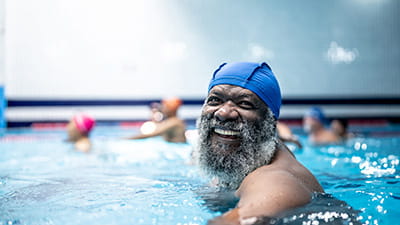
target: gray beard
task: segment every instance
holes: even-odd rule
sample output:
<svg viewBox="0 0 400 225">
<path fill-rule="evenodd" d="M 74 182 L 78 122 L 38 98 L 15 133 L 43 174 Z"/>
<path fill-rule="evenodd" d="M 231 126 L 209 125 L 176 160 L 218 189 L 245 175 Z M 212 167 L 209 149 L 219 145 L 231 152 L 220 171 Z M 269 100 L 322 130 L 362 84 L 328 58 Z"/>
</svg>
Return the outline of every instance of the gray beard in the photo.
<svg viewBox="0 0 400 225">
<path fill-rule="evenodd" d="M 238 121 L 222 122 L 218 121 L 210 115 L 202 115 L 197 121 L 197 125 L 199 132 L 198 155 L 198 163 L 201 169 L 209 176 L 217 178 L 219 187 L 231 190 L 237 189 L 245 177 L 250 173 L 261 166 L 269 164 L 274 156 L 277 144 L 276 129 L 276 120 L 273 116 L 272 112 L 268 108 L 268 113 L 263 121 L 247 122 L 236 122 Z M 242 140 L 240 146 L 230 154 L 222 154 L 218 152 L 225 152 L 232 149 L 231 145 L 220 143 L 216 146 L 212 146 L 211 141 L 211 134 L 215 126 L 222 126 L 234 130 L 240 130 Z"/>
</svg>

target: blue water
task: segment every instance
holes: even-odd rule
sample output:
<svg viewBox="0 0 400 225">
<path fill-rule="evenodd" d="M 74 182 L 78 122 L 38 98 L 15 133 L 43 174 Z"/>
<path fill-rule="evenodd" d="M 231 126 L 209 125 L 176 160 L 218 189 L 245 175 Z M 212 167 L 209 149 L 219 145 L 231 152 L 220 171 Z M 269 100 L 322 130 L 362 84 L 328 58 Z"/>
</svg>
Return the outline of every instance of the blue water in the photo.
<svg viewBox="0 0 400 225">
<path fill-rule="evenodd" d="M 233 206 L 236 200 L 229 194 L 218 193 L 208 185 L 208 180 L 202 176 L 197 167 L 191 164 L 190 153 L 192 149 L 192 144 L 169 144 L 158 138 L 134 141 L 118 139 L 132 134 L 132 130 L 115 127 L 97 127 L 93 135 L 95 149 L 89 154 L 75 152 L 70 144 L 63 142 L 65 135 L 62 130 L 54 131 L 23 129 L 7 131 L 0 139 L 0 224 L 163 224 L 206 224 L 207 220 L 216 216 Z M 305 145 L 303 149 L 296 149 L 290 144 L 298 159 L 314 173 L 329 195 L 318 197 L 314 204 L 303 208 L 301 213 L 314 210 L 313 216 L 305 220 L 310 224 L 317 216 L 330 211 L 338 212 L 342 209 L 334 209 L 326 199 L 333 199 L 346 202 L 344 209 L 346 213 L 358 211 L 357 217 L 363 224 L 396 224 L 399 215 L 400 191 L 399 155 L 400 139 L 398 126 L 379 128 L 379 133 L 373 133 L 373 127 L 359 128 L 360 136 L 349 140 L 342 145 L 319 147 L 309 145 L 302 134 L 298 133 Z M 318 215 L 314 209 L 322 210 Z"/>
</svg>

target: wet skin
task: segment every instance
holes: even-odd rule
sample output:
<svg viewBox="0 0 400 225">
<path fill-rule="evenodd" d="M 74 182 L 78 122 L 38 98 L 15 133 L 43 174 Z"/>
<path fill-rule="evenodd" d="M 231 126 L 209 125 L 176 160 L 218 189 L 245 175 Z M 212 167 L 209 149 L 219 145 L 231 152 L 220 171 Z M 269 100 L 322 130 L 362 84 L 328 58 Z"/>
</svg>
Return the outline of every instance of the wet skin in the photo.
<svg viewBox="0 0 400 225">
<path fill-rule="evenodd" d="M 260 166 L 248 174 L 242 181 L 235 193 L 240 200 L 235 208 L 208 222 L 209 225 L 220 224 L 252 224 L 257 217 L 265 216 L 272 217 L 283 211 L 300 206 L 304 205 L 310 201 L 313 192 L 323 192 L 323 189 L 313 175 L 303 166 L 298 162 L 284 144 L 278 143 L 275 154 L 270 163 Z M 206 115 L 210 118 L 214 118 L 222 124 L 211 128 L 211 133 L 209 137 L 211 141 L 211 149 L 219 154 L 231 154 L 236 155 L 236 152 L 240 147 L 242 140 L 238 131 L 232 128 L 243 122 L 256 123 L 262 123 L 268 113 L 268 109 L 264 102 L 259 99 L 258 96 L 249 90 L 240 87 L 229 85 L 219 85 L 212 88 L 203 107 L 202 115 Z M 226 146 L 221 149 L 221 145 Z"/>
<path fill-rule="evenodd" d="M 249 90 L 239 87 L 231 85 L 219 85 L 212 88 L 206 100 L 202 113 L 214 117 L 219 121 L 224 122 L 228 122 L 230 121 L 239 123 L 245 121 L 261 121 L 263 115 L 267 112 L 267 108 L 264 103 L 260 100 L 258 96 Z M 239 130 L 233 130 L 223 126 L 213 127 L 211 139 L 212 146 L 215 146 L 219 143 L 232 146 L 231 151 L 240 145 L 241 141 Z"/>
</svg>

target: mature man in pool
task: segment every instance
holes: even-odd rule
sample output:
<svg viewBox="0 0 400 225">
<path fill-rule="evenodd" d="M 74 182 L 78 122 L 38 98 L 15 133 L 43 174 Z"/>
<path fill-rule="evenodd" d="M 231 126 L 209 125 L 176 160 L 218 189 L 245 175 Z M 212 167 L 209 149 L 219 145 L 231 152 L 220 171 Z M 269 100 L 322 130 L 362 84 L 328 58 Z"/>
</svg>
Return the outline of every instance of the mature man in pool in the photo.
<svg viewBox="0 0 400 225">
<path fill-rule="evenodd" d="M 201 116 L 197 122 L 199 133 L 198 158 L 200 167 L 209 175 L 217 180 L 217 185 L 222 189 L 235 191 L 239 201 L 235 208 L 210 221 L 209 224 L 251 224 L 262 218 L 274 217 L 280 213 L 306 204 L 310 201 L 313 192 L 324 192 L 317 179 L 302 165 L 298 162 L 290 151 L 277 137 L 276 125 L 279 114 L 281 102 L 280 87 L 270 67 L 265 63 L 260 64 L 244 62 L 236 62 L 237 63 L 222 64 L 214 73 L 208 88 L 208 95 L 203 106 Z"/>
</svg>

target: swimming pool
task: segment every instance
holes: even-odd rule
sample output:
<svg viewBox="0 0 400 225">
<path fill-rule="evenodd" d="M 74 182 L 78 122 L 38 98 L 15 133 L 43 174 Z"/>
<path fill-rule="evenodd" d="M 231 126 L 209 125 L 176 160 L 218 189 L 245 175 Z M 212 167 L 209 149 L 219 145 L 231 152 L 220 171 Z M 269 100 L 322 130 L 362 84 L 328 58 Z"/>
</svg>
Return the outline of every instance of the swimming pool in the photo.
<svg viewBox="0 0 400 225">
<path fill-rule="evenodd" d="M 134 141 L 118 139 L 132 134 L 132 130 L 114 126 L 96 128 L 93 135 L 94 149 L 92 153 L 86 154 L 73 151 L 72 146 L 62 141 L 65 137 L 64 130 L 42 130 L 22 129 L 8 130 L 0 140 L 0 224 L 160 224 L 164 225 L 205 224 L 210 218 L 220 215 L 222 211 L 234 205 L 235 200 L 216 194 L 214 189 L 208 186 L 208 180 L 202 177 L 197 167 L 190 163 L 191 144 L 169 144 L 158 138 Z M 400 177 L 399 168 L 400 126 L 391 125 L 379 127 L 359 127 L 357 131 L 363 136 L 348 140 L 345 144 L 336 146 L 314 147 L 306 144 L 302 150 L 294 149 L 297 158 L 315 174 L 327 192 L 338 199 L 345 201 L 356 210 L 360 210 L 359 219 L 366 224 L 395 224 L 400 213 L 398 206 L 400 202 Z M 293 224 L 314 224 L 312 218 L 307 218 L 306 223 L 296 220 Z M 227 204 L 213 206 L 224 199 Z M 329 207 L 321 209 L 320 214 L 328 212 Z M 306 143 L 304 135 L 299 131 L 302 142 Z"/>
</svg>

